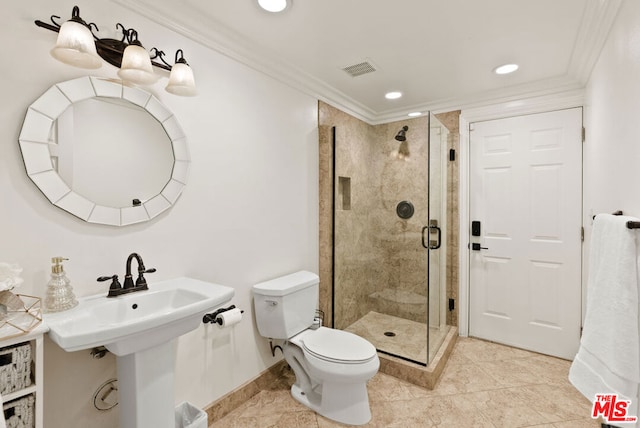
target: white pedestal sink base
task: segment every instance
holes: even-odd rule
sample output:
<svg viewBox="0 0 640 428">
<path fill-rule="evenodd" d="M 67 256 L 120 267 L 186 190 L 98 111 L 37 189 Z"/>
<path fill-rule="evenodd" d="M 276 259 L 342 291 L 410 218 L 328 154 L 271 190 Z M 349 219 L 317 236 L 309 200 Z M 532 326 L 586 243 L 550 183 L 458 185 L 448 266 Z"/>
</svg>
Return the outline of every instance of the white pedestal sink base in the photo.
<svg viewBox="0 0 640 428">
<path fill-rule="evenodd" d="M 117 368 L 119 404 L 120 410 L 120 428 L 175 428 L 174 404 L 174 375 L 176 356 L 177 338 L 141 351 L 126 355 L 117 357 Z"/>
<path fill-rule="evenodd" d="M 119 394 L 120 428 L 175 428 L 174 401 L 174 373 L 176 358 L 177 337 L 199 327 L 205 313 L 229 302 L 235 294 L 233 288 L 185 277 L 150 284 L 149 290 L 126 294 L 113 298 L 106 298 L 104 294 L 79 298 L 79 305 L 68 311 L 44 314 L 51 339 L 62 348 L 69 352 L 103 346 L 117 356 Z"/>
</svg>

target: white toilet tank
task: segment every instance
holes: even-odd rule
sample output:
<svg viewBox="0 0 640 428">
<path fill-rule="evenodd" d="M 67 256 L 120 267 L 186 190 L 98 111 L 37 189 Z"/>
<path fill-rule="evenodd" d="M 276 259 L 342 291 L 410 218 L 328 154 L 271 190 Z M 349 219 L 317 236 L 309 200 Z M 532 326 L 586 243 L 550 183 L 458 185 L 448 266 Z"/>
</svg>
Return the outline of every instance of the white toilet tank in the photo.
<svg viewBox="0 0 640 428">
<path fill-rule="evenodd" d="M 316 274 L 306 271 L 300 271 L 257 284 L 253 286 L 254 304 L 257 327 L 261 336 L 276 339 L 287 339 L 308 328 L 313 324 L 319 297 L 319 278 Z"/>
</svg>

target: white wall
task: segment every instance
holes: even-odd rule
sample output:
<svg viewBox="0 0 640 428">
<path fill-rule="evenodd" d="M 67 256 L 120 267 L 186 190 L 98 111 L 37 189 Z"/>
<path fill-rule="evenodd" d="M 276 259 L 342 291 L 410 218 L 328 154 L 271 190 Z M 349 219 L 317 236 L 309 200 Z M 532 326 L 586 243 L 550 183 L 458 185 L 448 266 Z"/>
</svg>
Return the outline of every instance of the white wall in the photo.
<svg viewBox="0 0 640 428">
<path fill-rule="evenodd" d="M 586 93 L 585 115 L 586 139 L 584 150 L 585 225 L 590 229 L 592 216 L 599 213 L 608 213 L 622 209 L 628 215 L 640 216 L 640 192 L 636 189 L 640 182 L 640 2 L 624 1 L 601 54 L 588 82 Z"/>
<path fill-rule="evenodd" d="M 627 215 L 640 217 L 640 193 L 637 188 L 640 183 L 640 2 L 627 0 L 623 2 L 613 27 L 587 84 L 584 117 L 586 132 L 586 142 L 584 148 L 584 188 L 585 262 L 583 272 L 587 279 L 589 246 L 591 234 L 592 216 L 599 213 L 610 213 L 620 209 Z"/>
<path fill-rule="evenodd" d="M 585 229 L 583 276 L 583 289 L 586 290 L 592 221 L 593 215 L 621 210 L 626 214 L 640 217 L 640 193 L 636 190 L 640 180 L 640 2 L 624 1 L 597 62 L 588 81 L 585 93 L 584 124 L 586 131 L 586 141 L 584 145 L 584 184 L 583 221 Z M 583 292 L 583 309 L 585 301 Z"/>
<path fill-rule="evenodd" d="M 200 96 L 193 98 L 178 98 L 163 91 L 164 79 L 150 89 L 176 115 L 189 139 L 192 162 L 190 181 L 176 206 L 148 223 L 121 228 L 87 224 L 51 205 L 26 176 L 17 140 L 27 106 L 52 84 L 88 74 L 84 71 L 57 62 L 48 54 L 57 34 L 33 25 L 35 19 L 47 21 L 52 13 L 68 18 L 75 3 L 62 0 L 31 0 L 3 4 L 3 24 L 0 33 L 5 41 L 1 73 L 3 102 L 0 111 L 0 261 L 17 262 L 24 268 L 25 283 L 20 291 L 43 296 L 49 276 L 49 258 L 60 255 L 70 258 L 65 267 L 78 296 L 105 292 L 108 285 L 94 281 L 100 275 L 117 273 L 123 276 L 127 254 L 134 251 L 141 254 L 147 267 L 156 267 L 159 272 L 147 275 L 150 282 L 185 275 L 235 287 L 234 303 L 245 310 L 245 320 L 232 329 L 222 330 L 215 326 L 203 326 L 180 338 L 176 374 L 176 402 L 187 400 L 202 408 L 253 377 L 276 361 L 254 327 L 250 290 L 251 284 L 299 269 L 318 270 L 318 174 L 317 101 L 110 2 L 87 2 L 80 4 L 81 16 L 95 22 L 107 33 L 118 22 L 136 28 L 145 47 L 159 46 L 171 56 L 180 47 L 195 71 Z M 48 340 L 45 349 L 45 421 L 47 428 L 78 426 L 116 427 L 117 410 L 100 414 L 92 405 L 93 393 L 102 382 L 115 375 L 114 357 L 92 360 L 88 351 L 66 353 Z M 92 75 L 115 77 L 115 69 L 106 64 Z"/>
</svg>

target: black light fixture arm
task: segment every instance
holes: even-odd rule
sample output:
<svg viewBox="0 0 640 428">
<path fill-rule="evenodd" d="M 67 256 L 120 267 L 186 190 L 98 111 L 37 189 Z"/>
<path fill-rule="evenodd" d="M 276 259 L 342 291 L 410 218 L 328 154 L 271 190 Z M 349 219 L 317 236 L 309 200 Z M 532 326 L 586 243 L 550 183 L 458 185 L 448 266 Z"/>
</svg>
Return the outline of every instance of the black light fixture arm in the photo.
<svg viewBox="0 0 640 428">
<path fill-rule="evenodd" d="M 78 6 L 74 6 L 72 12 L 71 20 L 85 25 L 91 32 L 95 40 L 97 53 L 107 62 L 117 67 L 121 67 L 122 56 L 125 48 L 129 45 L 137 45 L 142 46 L 138 39 L 138 32 L 132 28 L 127 28 L 121 23 L 116 23 L 116 29 L 120 29 L 123 35 L 121 40 L 106 38 L 100 38 L 95 35 L 94 30 L 98 33 L 99 29 L 95 23 L 91 23 L 87 24 L 80 16 L 80 12 Z M 150 55 L 152 65 L 170 72 L 173 66 L 164 60 L 164 52 L 152 47 Z M 33 21 L 36 26 L 55 32 L 60 32 L 61 24 L 55 21 L 63 19 L 59 16 L 53 14 L 50 18 L 52 24 L 38 20 Z M 185 63 L 182 49 L 178 49 L 176 53 L 176 63 Z M 161 62 L 153 61 L 158 58 Z"/>
<path fill-rule="evenodd" d="M 121 42 L 124 43 L 127 41 L 128 41 L 128 35 L 130 31 L 130 29 L 125 28 L 123 24 L 119 23 L 117 23 L 116 26 L 116 30 L 120 29 L 122 33 L 122 37 Z"/>
<path fill-rule="evenodd" d="M 87 24 L 80 16 L 80 9 L 78 6 L 74 6 L 71 12 L 71 21 L 81 24 L 90 29 L 93 27 L 98 31 L 98 26 L 92 22 L 93 23 Z M 49 29 L 49 30 L 58 31 L 62 25 L 57 23 L 55 19 L 63 19 L 57 15 L 51 15 L 51 18 L 49 18 L 53 24 L 53 25 L 43 22 L 38 19 L 35 21 L 37 26 Z"/>
<path fill-rule="evenodd" d="M 164 60 L 166 53 L 154 47 L 150 50 L 152 63 L 153 64 L 163 69 L 170 70 L 172 66 Z M 178 49 L 176 52 L 174 64 L 180 63 L 188 65 L 184 57 L 182 49 Z M 162 64 L 154 63 L 154 59 L 158 58 L 161 62 L 162 60 Z"/>
<path fill-rule="evenodd" d="M 51 21 L 52 21 L 54 25 L 38 20 L 34 21 L 37 26 L 43 28 L 56 32 L 59 32 L 60 26 L 59 24 L 54 21 L 54 18 L 60 19 L 60 17 L 58 16 L 52 15 L 51 17 Z"/>
<path fill-rule="evenodd" d="M 161 68 L 163 68 L 167 70 L 171 70 L 171 65 L 165 61 L 164 57 L 165 55 L 164 51 L 162 51 L 154 47 L 153 47 L 150 52 L 152 63 L 153 64 Z M 154 59 L 158 59 L 162 62 L 160 63 L 154 61 Z"/>
<path fill-rule="evenodd" d="M 53 25 L 39 20 L 35 20 L 35 24 L 40 27 L 48 29 L 52 31 L 59 32 L 60 26 L 62 25 L 55 21 L 62 19 L 61 17 L 56 15 L 51 15 L 50 19 Z M 72 16 L 70 20 L 81 24 L 87 27 L 93 33 L 93 29 L 99 31 L 97 26 L 95 23 L 91 23 L 87 24 L 80 16 L 79 7 L 75 5 L 72 10 Z M 94 34 L 94 38 L 99 39 L 95 36 Z"/>
<path fill-rule="evenodd" d="M 125 35 L 126 40 L 129 45 L 133 45 L 142 46 L 141 42 L 138 39 L 138 33 L 135 29 L 131 28 L 126 30 L 125 31 L 123 26 L 122 25 L 123 31 Z"/>
<path fill-rule="evenodd" d="M 184 55 L 182 49 L 178 49 L 176 52 L 175 59 L 174 63 L 180 63 L 188 65 L 188 64 L 184 58 Z"/>
</svg>

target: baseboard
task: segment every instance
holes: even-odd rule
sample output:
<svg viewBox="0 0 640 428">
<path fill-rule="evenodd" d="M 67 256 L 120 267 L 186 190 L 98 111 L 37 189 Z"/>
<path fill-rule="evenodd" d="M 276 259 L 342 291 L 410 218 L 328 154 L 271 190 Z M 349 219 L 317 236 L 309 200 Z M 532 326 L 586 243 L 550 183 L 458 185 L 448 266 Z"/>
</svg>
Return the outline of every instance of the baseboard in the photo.
<svg viewBox="0 0 640 428">
<path fill-rule="evenodd" d="M 219 420 L 249 400 L 263 390 L 282 389 L 289 389 L 295 378 L 286 361 L 284 359 L 260 373 L 258 376 L 235 389 L 203 409 L 207 413 L 209 425 Z M 433 389 L 439 378 L 453 349 L 458 335 L 457 327 L 451 327 L 444 342 L 429 366 L 424 367 L 382 354 L 379 354 L 381 366 L 379 371 L 409 382 L 429 389 Z"/>
<path fill-rule="evenodd" d="M 205 407 L 204 410 L 207 414 L 208 418 L 208 426 L 214 422 L 219 420 L 263 390 L 270 389 L 270 386 L 281 381 L 284 371 L 288 369 L 288 365 L 284 359 L 262 372 L 255 378 L 249 381 Z"/>
</svg>

